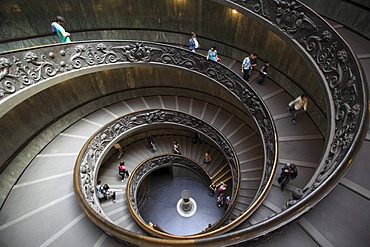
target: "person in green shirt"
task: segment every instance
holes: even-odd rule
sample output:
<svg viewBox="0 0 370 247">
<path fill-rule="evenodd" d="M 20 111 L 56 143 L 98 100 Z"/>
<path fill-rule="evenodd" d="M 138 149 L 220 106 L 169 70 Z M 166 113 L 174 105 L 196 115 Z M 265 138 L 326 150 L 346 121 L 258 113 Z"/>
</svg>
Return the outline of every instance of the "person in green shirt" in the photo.
<svg viewBox="0 0 370 247">
<path fill-rule="evenodd" d="M 64 22 L 64 18 L 60 16 L 57 16 L 54 22 L 53 21 L 51 25 L 52 27 L 52 31 L 57 34 L 59 38 L 62 43 L 67 43 L 71 42 L 70 37 L 70 33 L 66 32 L 62 25 Z"/>
</svg>

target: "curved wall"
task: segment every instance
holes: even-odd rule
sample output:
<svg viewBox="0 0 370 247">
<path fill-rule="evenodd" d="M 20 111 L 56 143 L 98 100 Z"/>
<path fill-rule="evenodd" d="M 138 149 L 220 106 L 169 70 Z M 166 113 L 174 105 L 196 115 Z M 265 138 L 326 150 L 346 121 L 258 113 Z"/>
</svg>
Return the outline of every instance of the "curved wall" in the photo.
<svg viewBox="0 0 370 247">
<path fill-rule="evenodd" d="M 227 4 L 227 1 L 200 0 L 196 1 L 139 0 L 123 1 L 116 0 L 99 2 L 93 1 L 89 4 L 84 4 L 79 0 L 65 2 L 41 0 L 35 3 L 24 0 L 17 1 L 11 0 L 2 6 L 2 14 L 6 22 L 1 23 L 0 36 L 3 42 L 0 46 L 0 50 L 7 50 L 30 46 L 49 44 L 58 42 L 56 36 L 50 36 L 50 19 L 57 14 L 63 15 L 66 19 L 65 28 L 72 33 L 72 40 L 122 39 L 129 40 L 145 40 L 176 44 L 187 45 L 190 31 L 195 31 L 202 48 L 207 50 L 210 45 L 215 44 L 220 54 L 241 61 L 247 52 L 256 52 L 260 58 L 271 61 L 270 76 L 294 97 L 304 92 L 309 96 L 310 102 L 308 112 L 325 137 L 327 129 L 327 107 L 319 80 L 321 75 L 316 72 L 316 68 L 303 57 L 290 42 L 280 37 L 252 18 L 241 14 L 221 4 Z M 25 40 L 17 42 L 7 42 L 6 39 L 19 38 Z M 30 35 L 41 35 L 42 37 L 35 39 L 30 39 Z M 41 16 L 35 20 L 34 16 Z"/>
<path fill-rule="evenodd" d="M 340 0 L 320 1 L 300 0 L 304 3 L 309 6 L 322 15 L 327 17 L 348 27 L 369 39 L 370 39 L 370 1 L 366 0 Z"/>
</svg>

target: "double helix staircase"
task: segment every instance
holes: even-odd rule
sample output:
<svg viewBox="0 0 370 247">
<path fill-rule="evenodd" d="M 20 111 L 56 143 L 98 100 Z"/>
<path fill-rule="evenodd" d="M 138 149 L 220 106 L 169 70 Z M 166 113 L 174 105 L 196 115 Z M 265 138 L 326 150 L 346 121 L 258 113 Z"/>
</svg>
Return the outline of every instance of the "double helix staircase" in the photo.
<svg viewBox="0 0 370 247">
<path fill-rule="evenodd" d="M 61 133 L 35 158 L 13 189 L 2 211 L 1 218 L 3 223 L 0 234 L 10 234 L 21 231 L 32 224 L 32 216 L 36 215 L 39 220 L 45 222 L 49 210 L 61 210 L 69 216 L 59 222 L 60 226 L 55 226 L 45 231 L 49 234 L 37 237 L 32 245 L 39 245 L 51 242 L 65 241 L 69 238 L 76 240 L 79 236 L 66 237 L 77 229 L 84 229 L 85 239 L 92 239 L 97 243 L 101 241 L 112 243 L 102 234 L 93 236 L 95 227 L 80 210 L 74 199 L 71 185 L 72 167 L 79 151 L 90 136 L 101 127 L 118 117 L 136 111 L 161 108 L 182 111 L 204 120 L 219 130 L 232 144 L 239 159 L 241 170 L 241 186 L 239 195 L 232 214 L 235 218 L 245 211 L 253 200 L 260 183 L 261 176 L 263 169 L 263 155 L 261 142 L 257 134 L 249 127 L 231 113 L 209 103 L 191 98 L 172 96 L 159 95 L 155 96 L 136 98 L 110 105 L 82 118 L 70 127 Z M 285 112 L 287 102 L 290 100 L 290 96 L 269 79 L 262 85 L 255 84 L 256 74 L 251 77 L 251 84 L 262 96 L 269 107 L 276 122 L 280 147 L 279 158 L 282 162 L 289 161 L 297 164 L 299 171 L 299 177 L 288 185 L 284 191 L 280 191 L 279 186 L 276 181 L 262 205 L 240 228 L 255 224 L 269 217 L 280 210 L 287 200 L 291 198 L 291 191 L 295 188 L 302 188 L 309 180 L 314 171 L 319 160 L 324 142 L 316 127 L 307 115 L 299 116 L 298 125 L 292 125 L 290 115 Z M 130 215 L 125 202 L 125 186 L 117 175 L 117 161 L 113 157 L 110 164 L 105 164 L 99 174 L 99 179 L 110 184 L 111 188 L 117 189 L 117 202 L 108 201 L 102 204 L 102 208 L 113 222 L 121 227 L 139 234 L 146 234 L 135 222 Z M 146 140 L 142 140 L 125 148 L 124 160 L 129 170 L 133 170 L 137 164 L 153 155 L 146 146 Z M 180 143 L 183 154 L 197 161 L 201 161 L 206 150 L 210 149 L 211 154 L 217 154 L 211 146 L 204 145 L 198 146 L 192 143 L 192 139 L 188 137 L 179 137 L 176 141 Z M 171 153 L 174 136 L 161 136 L 156 139 L 158 147 L 158 153 Z M 212 163 L 206 168 L 211 175 L 221 176 L 224 163 L 221 155 L 214 155 Z M 17 214 L 10 214 L 8 210 L 14 209 L 13 205 L 27 204 L 31 206 L 16 208 Z M 54 189 L 44 191 L 41 197 L 31 195 L 37 193 L 45 187 Z M 239 62 L 231 60 L 229 65 L 239 68 Z M 14 245 L 18 246 L 24 240 L 14 239 Z M 311 148 L 312 152 L 308 155 L 303 151 Z M 29 234 L 40 234 L 40 230 Z M 4 218 L 8 214 L 11 218 Z M 278 168 L 276 176 L 280 173 Z"/>
<path fill-rule="evenodd" d="M 228 138 L 234 147 L 239 159 L 241 167 L 241 176 L 242 180 L 241 189 L 243 193 L 238 197 L 234 211 L 232 213 L 234 217 L 238 216 L 246 210 L 254 198 L 260 184 L 263 168 L 263 156 L 262 147 L 258 136 L 244 123 L 232 114 L 211 104 L 190 98 L 180 97 L 169 97 L 154 96 L 126 101 L 124 104 L 120 102 L 105 108 L 105 112 L 110 112 L 117 116 L 126 114 L 132 109 L 138 111 L 158 107 L 161 101 L 166 109 L 180 110 L 177 102 L 181 102 L 181 110 L 194 115 L 209 123 L 220 131 Z M 173 153 L 172 146 L 174 141 L 180 143 L 180 149 L 183 155 L 202 164 L 205 151 L 210 151 L 212 158 L 211 163 L 205 167 L 213 181 L 217 183 L 223 180 L 227 183 L 231 175 L 225 159 L 221 152 L 206 143 L 202 144 L 198 143 L 194 144 L 191 137 L 185 137 L 181 136 L 177 138 L 173 136 L 163 135 L 155 138 L 158 148 L 156 155 Z M 154 155 L 147 147 L 147 140 L 145 139 L 128 146 L 124 148 L 125 152 L 123 158 L 126 164 L 131 171 L 139 164 Z M 107 181 L 105 170 L 109 168 L 109 175 L 114 177 L 107 180 L 113 187 L 118 186 L 121 182 L 117 174 L 117 161 L 108 165 L 105 164 L 99 177 L 103 181 Z"/>
<path fill-rule="evenodd" d="M 171 109 L 184 112 L 202 119 L 215 127 L 227 137 L 234 147 L 241 166 L 241 189 L 232 215 L 236 217 L 246 210 L 253 200 L 259 186 L 263 167 L 263 153 L 258 135 L 233 114 L 209 103 L 192 98 L 160 95 L 135 98 L 107 106 L 82 118 L 61 133 L 35 157 L 14 186 L 1 210 L 0 217 L 0 243 L 6 246 L 60 246 L 64 245 L 79 246 L 121 246 L 119 242 L 109 237 L 91 222 L 80 208 L 74 197 L 72 185 L 73 166 L 84 143 L 100 128 L 118 117 L 131 112 L 149 109 Z M 297 188 L 304 188 L 316 171 L 325 145 L 325 141 L 311 118 L 305 114 L 298 115 L 298 125 L 291 124 L 291 117 L 286 111 L 287 104 L 293 97 L 271 80 L 267 80 L 261 85 L 256 84 L 256 73 L 251 76 L 251 86 L 261 95 L 273 116 L 277 128 L 279 144 L 279 161 L 294 163 L 298 166 L 299 175 L 282 192 L 277 181 L 281 166 L 277 169 L 273 186 L 262 204 L 237 230 L 252 226 L 269 218 L 280 211 L 285 204 L 291 197 L 291 192 Z M 143 235 L 147 234 L 133 221 L 125 203 L 125 190 L 126 183 L 122 183 L 117 175 L 117 161 L 114 156 L 103 165 L 98 177 L 110 184 L 111 188 L 117 190 L 117 202 L 102 202 L 101 206 L 110 219 L 119 226 L 135 233 Z M 212 146 L 193 144 L 191 138 L 178 136 L 175 140 L 180 143 L 183 154 L 197 161 L 201 161 L 206 150 L 210 150 L 213 155 L 213 162 L 205 169 L 218 180 L 222 173 L 224 160 Z M 146 146 L 146 139 L 125 147 L 124 159 L 130 171 L 147 158 L 153 155 Z M 174 136 L 157 136 L 156 140 L 158 147 L 158 153 L 171 153 Z M 298 232 L 308 238 L 313 235 L 316 242 L 326 242 L 318 236 L 307 221 L 302 219 L 299 224 L 308 234 L 294 228 L 294 233 Z M 221 62 L 239 74 L 240 62 L 224 57 Z M 345 179 L 342 185 L 356 191 L 355 187 Z M 356 193 L 362 194 L 359 188 Z M 319 208 L 320 212 L 327 212 Z"/>
</svg>

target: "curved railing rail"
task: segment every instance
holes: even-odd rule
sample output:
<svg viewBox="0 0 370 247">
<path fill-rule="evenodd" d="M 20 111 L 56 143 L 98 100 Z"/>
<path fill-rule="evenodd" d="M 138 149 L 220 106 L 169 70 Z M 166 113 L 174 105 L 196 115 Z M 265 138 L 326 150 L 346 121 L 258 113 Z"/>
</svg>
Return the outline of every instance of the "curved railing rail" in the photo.
<svg viewBox="0 0 370 247">
<path fill-rule="evenodd" d="M 255 210 L 262 201 L 271 185 L 275 168 L 276 170 L 277 150 L 276 133 L 272 118 L 262 100 L 243 79 L 223 65 L 215 62 L 206 60 L 204 56 L 181 48 L 174 47 L 169 45 L 138 41 L 94 41 L 30 48 L 30 49 L 3 54 L 0 58 L 0 68 L 1 72 L 0 83 L 1 106 L 0 115 L 3 116 L 19 103 L 35 94 L 64 80 L 105 69 L 125 67 L 134 64 L 142 65 L 146 64 L 167 66 L 179 68 L 199 74 L 213 80 L 223 86 L 232 95 L 238 99 L 245 107 L 245 113 L 250 114 L 260 131 L 265 153 L 264 178 L 261 182 L 258 195 L 260 200 L 249 209 L 249 213 Z M 243 215 L 231 223 L 235 226 L 243 222 Z M 233 176 L 233 186 L 239 187 L 239 180 L 237 176 Z M 89 176 L 84 176 L 84 183 L 90 181 L 95 178 Z M 80 189 L 93 191 L 93 186 L 85 186 Z M 89 164 L 90 167 L 81 167 L 87 170 L 95 164 Z M 231 204 L 234 204 L 237 197 L 233 197 Z M 92 208 L 99 210 L 95 203 Z"/>
<path fill-rule="evenodd" d="M 258 224 L 240 231 L 240 237 L 244 231 L 243 241 L 267 233 L 291 221 L 306 212 L 329 193 L 344 175 L 349 168 L 365 135 L 368 123 L 367 98 L 368 91 L 366 81 L 357 58 L 348 45 L 332 27 L 312 10 L 298 1 L 268 0 L 236 0 L 232 1 L 214 0 L 218 2 L 223 3 L 237 9 L 240 13 L 258 18 L 262 22 L 280 36 L 297 48 L 302 55 L 308 58 L 317 69 L 322 81 L 322 87 L 326 93 L 325 97 L 329 108 L 329 134 L 327 140 L 327 146 L 318 169 L 307 186 L 303 197 L 299 200 L 291 201 L 285 211 Z"/>
<path fill-rule="evenodd" d="M 243 79 L 223 65 L 215 62 L 206 60 L 204 56 L 181 48 L 149 42 L 135 41 L 95 41 L 91 42 L 72 43 L 65 45 L 40 47 L 4 54 L 0 59 L 0 67 L 1 71 L 0 84 L 1 105 L 0 116 L 5 114 L 20 102 L 42 90 L 66 79 L 109 68 L 109 65 L 113 68 L 128 66 L 135 64 L 144 64 L 161 65 L 175 67 L 198 73 L 217 82 L 223 86 L 245 106 L 246 113 L 250 114 L 260 130 L 265 149 L 265 169 L 264 174 L 269 174 L 276 168 L 277 150 L 276 133 L 272 118 L 263 101 Z M 268 189 L 271 185 L 272 178 L 264 175 L 265 179 L 261 182 L 261 195 L 265 196 Z M 33 90 L 25 90 L 30 87 Z M 234 184 L 239 185 L 238 180 Z"/>
<path fill-rule="evenodd" d="M 197 118 L 181 112 L 161 109 L 159 110 L 147 110 L 128 114 L 104 126 L 89 139 L 81 151 L 76 163 L 74 178 L 75 192 L 83 209 L 88 211 L 88 214 L 94 222 L 105 220 L 109 220 L 100 207 L 98 199 L 94 192 L 95 183 L 100 165 L 104 157 L 117 140 L 121 139 L 132 130 L 137 130 L 142 127 L 157 124 L 163 125 L 168 124 L 173 124 L 191 129 L 198 132 L 203 136 L 207 138 L 220 149 L 229 164 L 232 177 L 232 200 L 223 217 L 210 228 L 200 234 L 192 235 L 192 237 L 201 237 L 205 235 L 210 235 L 216 232 L 224 232 L 237 226 L 236 222 L 240 223 L 244 221 L 243 215 L 232 222 L 216 229 L 215 226 L 221 225 L 230 214 L 235 206 L 236 200 L 238 196 L 240 177 L 239 164 L 235 153 L 232 146 L 226 138 L 212 126 Z M 133 218 L 138 222 L 141 227 L 145 229 L 153 235 L 160 236 L 166 238 L 174 238 L 181 239 L 190 237 L 179 236 L 175 236 L 155 229 L 147 226 L 139 216 L 134 204 L 130 206 Z M 264 169 L 268 171 L 263 175 L 261 180 L 271 179 L 274 175 L 274 169 Z M 129 203 L 135 202 L 135 194 L 130 191 L 127 193 Z M 255 197 L 260 197 L 265 187 L 260 186 Z M 125 229 L 121 229 L 119 234 L 124 234 Z"/>
<path fill-rule="evenodd" d="M 258 236 L 274 229 L 297 217 L 308 210 L 326 195 L 333 188 L 348 169 L 361 141 L 364 137 L 367 121 L 367 87 L 356 58 L 349 47 L 329 25 L 308 8 L 296 1 L 267 0 L 235 1 L 219 1 L 218 2 L 234 7 L 241 13 L 254 16 L 273 29 L 291 43 L 316 66 L 322 78 L 323 86 L 327 91 L 328 105 L 330 115 L 330 132 L 328 140 L 328 145 L 317 173 L 309 185 L 304 198 L 280 216 L 268 220 L 262 224 L 245 229 L 232 235 L 225 234 L 213 240 L 216 244 L 218 239 L 224 243 L 233 243 Z M 78 45 L 72 44 L 65 46 L 64 53 L 56 46 L 38 49 L 51 49 L 47 52 L 32 53 L 33 49 L 27 52 L 32 52 L 26 56 L 26 52 L 4 55 L 0 58 L 1 84 L 0 94 L 13 94 L 20 89 L 53 77 L 64 72 L 79 69 L 84 65 L 90 66 L 88 60 L 94 66 L 105 63 L 105 58 L 113 58 L 112 62 L 117 63 L 115 52 L 107 48 L 106 43 L 102 42 L 99 49 L 81 44 L 80 50 L 72 50 Z M 149 58 L 144 54 L 151 54 L 142 43 L 137 46 L 133 42 L 127 48 L 127 56 L 131 56 L 135 62 L 143 62 L 144 58 Z M 174 52 L 168 58 L 169 63 L 175 65 L 185 61 L 181 54 Z M 252 102 L 248 107 L 254 114 L 254 107 L 261 104 L 248 94 Z M 190 67 L 201 65 L 190 58 Z M 208 238 L 197 241 L 198 245 L 212 240 Z M 207 65 L 213 72 L 216 65 Z M 21 82 L 15 86 L 15 81 Z M 186 243 L 195 243 L 191 240 Z M 175 59 L 176 54 L 180 60 Z M 217 73 L 212 77 L 217 78 Z M 276 150 L 274 145 L 271 150 Z M 194 58 L 195 54 L 189 54 Z M 54 60 L 58 55 L 59 59 Z M 132 242 L 136 241 L 130 238 Z M 121 47 L 122 51 L 126 50 Z"/>
<path fill-rule="evenodd" d="M 229 165 L 232 176 L 232 195 L 237 199 L 240 177 L 240 170 L 237 157 L 230 142 L 218 131 L 213 127 L 205 122 L 197 118 L 181 112 L 161 109 L 159 110 L 147 110 L 128 114 L 106 125 L 93 135 L 85 148 L 81 150 L 82 157 L 76 161 L 76 165 L 80 167 L 81 179 L 80 188 L 84 188 L 93 186 L 95 180 L 84 180 L 83 177 L 96 178 L 104 154 L 113 146 L 117 139 L 120 139 L 131 130 L 150 125 L 159 124 L 163 125 L 168 124 L 173 124 L 192 129 L 193 132 L 198 132 L 203 136 L 208 138 L 215 145 L 220 149 Z M 84 196 L 89 198 L 90 205 L 96 205 L 97 198 L 85 190 Z M 227 210 L 226 214 L 230 213 L 232 209 L 232 203 L 231 208 Z M 130 198 L 130 201 L 134 201 L 136 198 Z"/>
<path fill-rule="evenodd" d="M 47 73 L 43 76 L 35 77 L 39 79 L 48 76 L 54 77 L 57 74 L 80 69 L 84 67 L 98 65 L 102 63 L 142 63 L 149 62 L 180 67 L 184 67 L 189 70 L 193 71 L 211 78 L 225 86 L 233 95 L 240 99 L 257 124 L 261 132 L 265 149 L 265 166 L 263 179 L 260 186 L 258 194 L 260 200 L 249 209 L 248 215 L 256 209 L 266 195 L 271 184 L 276 165 L 277 154 L 276 149 L 276 135 L 274 126 L 270 115 L 267 111 L 262 100 L 254 92 L 241 78 L 222 65 L 206 60 L 203 56 L 178 48 L 145 42 L 140 43 L 136 42 L 123 42 L 119 44 L 115 42 L 109 46 L 99 41 L 94 47 L 90 42 L 85 48 L 84 44 L 74 44 L 74 54 L 70 48 L 67 51 L 61 50 L 60 54 L 67 55 L 70 59 L 70 63 L 61 61 L 56 73 Z M 89 153 L 79 157 L 79 160 L 83 160 L 83 164 L 81 167 L 82 175 L 81 179 L 83 185 L 79 184 L 79 180 L 75 180 L 76 188 L 81 188 L 86 194 L 81 196 L 80 203 L 84 204 L 84 199 L 90 204 L 91 208 L 100 213 L 101 211 L 91 199 L 87 195 L 93 191 L 93 186 L 90 181 L 95 178 L 90 175 L 86 176 L 83 173 L 95 167 L 95 163 L 88 159 L 91 155 L 94 156 L 101 153 L 101 146 L 93 154 Z M 236 226 L 241 223 L 247 214 L 244 214 L 236 220 L 223 229 Z M 31 68 L 26 66 L 30 73 L 35 70 L 41 73 L 38 63 L 32 64 L 38 68 Z M 239 187 L 239 178 L 233 173 L 233 185 Z M 233 197 L 232 205 L 235 203 L 236 197 Z M 66 70 L 60 70 L 61 66 L 67 68 Z M 82 207 L 87 208 L 87 204 Z M 29 51 L 26 55 L 30 55 Z"/>
<path fill-rule="evenodd" d="M 199 164 L 195 161 L 187 157 L 181 155 L 169 154 L 165 154 L 149 158 L 138 165 L 135 168 L 131 173 L 130 177 L 127 183 L 126 192 L 126 198 L 128 203 L 128 207 L 134 219 L 142 228 L 154 235 L 158 235 L 155 233 L 158 231 L 164 234 L 167 235 L 172 235 L 162 230 L 158 230 L 161 229 L 159 225 L 157 229 L 154 228 L 147 224 L 141 216 L 139 208 L 141 208 L 137 201 L 138 196 L 138 192 L 141 184 L 149 174 L 156 170 L 161 168 L 166 167 L 178 166 L 187 168 L 198 174 L 198 176 L 206 183 L 204 184 L 208 186 L 212 181 L 208 172 Z M 152 229 L 157 230 L 153 233 Z M 218 221 L 223 221 L 223 218 Z"/>
<path fill-rule="evenodd" d="M 330 130 L 327 149 L 324 154 L 319 168 L 307 187 L 306 195 L 315 190 L 328 178 L 337 173 L 344 174 L 336 169 L 347 170 L 357 149 L 356 144 L 363 140 L 365 134 L 364 127 L 367 123 L 367 85 L 356 57 L 348 45 L 337 33 L 332 27 L 313 11 L 298 1 L 268 0 L 263 1 L 259 0 L 246 1 L 242 0 L 235 0 L 233 5 L 242 13 L 248 14 L 252 13 L 265 20 L 287 40 L 300 49 L 296 49 L 310 59 L 321 75 L 322 87 L 326 89 L 328 106 L 330 110 L 329 126 Z M 339 180 L 340 176 L 335 179 Z"/>
<path fill-rule="evenodd" d="M 367 87 L 366 82 L 357 59 L 350 48 L 328 24 L 307 7 L 296 1 L 269 0 L 233 1 L 220 1 L 221 2 L 235 8 L 241 13 L 254 16 L 266 21 L 263 23 L 270 27 L 286 40 L 296 47 L 298 51 L 312 62 L 322 79 L 322 86 L 325 92 L 330 116 L 328 116 L 329 133 L 327 140 L 328 144 L 321 161 L 319 168 L 306 188 L 304 197 L 282 213 L 255 225 L 241 230 L 236 233 L 225 234 L 213 239 L 214 243 L 223 240 L 223 244 L 241 242 L 269 232 L 296 218 L 306 212 L 329 193 L 344 175 L 349 168 L 366 133 L 367 119 Z M 206 243 L 210 238 L 197 241 L 199 245 Z"/>
<path fill-rule="evenodd" d="M 221 244 L 225 245 L 239 242 L 259 236 L 275 229 L 299 216 L 308 210 L 329 193 L 349 168 L 353 159 L 366 132 L 367 120 L 367 86 L 359 64 L 355 56 L 349 47 L 329 25 L 312 11 L 299 2 L 290 0 L 237 0 L 231 1 L 213 0 L 236 9 L 241 13 L 253 17 L 258 21 L 264 24 L 293 45 L 317 70 L 322 79 L 323 88 L 328 105 L 330 132 L 327 139 L 328 144 L 323 156 L 319 169 L 307 187 L 306 196 L 283 213 L 251 227 L 243 229 L 237 232 L 227 233 L 220 236 L 194 240 L 167 240 L 143 237 L 132 234 L 121 235 L 115 228 L 111 229 L 109 223 L 102 221 L 102 228 L 108 232 L 115 233 L 123 239 L 136 244 L 150 243 L 157 246 L 164 244 L 179 245 L 193 244 L 205 246 L 211 244 Z M 31 49 L 27 51 L 1 55 L 0 62 L 0 95 L 12 95 L 35 83 L 39 84 L 46 79 L 54 78 L 58 75 L 91 66 L 98 66 L 102 64 L 133 63 L 150 63 L 167 64 L 188 69 L 212 78 L 219 82 L 232 92 L 240 99 L 255 118 L 256 123 L 260 126 L 267 151 L 266 162 L 268 169 L 274 169 L 276 150 L 276 138 L 273 131 L 266 131 L 274 126 L 270 119 L 269 114 L 264 111 L 264 104 L 249 87 L 241 83 L 241 79 L 229 72 L 223 75 L 224 70 L 223 66 L 207 61 L 200 56 L 171 47 L 162 50 L 158 44 L 139 42 L 121 42 L 103 42 L 72 44 L 66 45 L 60 50 L 60 46 L 53 46 Z M 6 107 L 1 110 L 1 116 L 10 108 Z M 1 100 L 0 104 L 4 107 L 6 101 Z M 266 181 L 265 185 L 269 185 L 271 181 Z M 237 84 L 237 89 L 233 88 Z"/>
</svg>

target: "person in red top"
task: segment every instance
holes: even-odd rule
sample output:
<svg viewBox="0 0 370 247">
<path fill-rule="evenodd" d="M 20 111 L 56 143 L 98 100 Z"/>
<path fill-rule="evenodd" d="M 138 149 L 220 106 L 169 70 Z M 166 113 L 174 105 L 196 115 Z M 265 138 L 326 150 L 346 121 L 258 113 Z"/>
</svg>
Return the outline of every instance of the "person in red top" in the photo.
<svg viewBox="0 0 370 247">
<path fill-rule="evenodd" d="M 119 165 L 118 164 L 119 175 L 122 177 L 122 181 L 123 183 L 126 175 L 128 178 L 129 174 L 128 169 L 126 167 L 124 161 L 121 161 Z"/>
<path fill-rule="evenodd" d="M 219 194 L 220 194 L 226 191 L 227 187 L 227 186 L 222 180 L 221 183 L 217 190 L 218 190 Z"/>
</svg>

